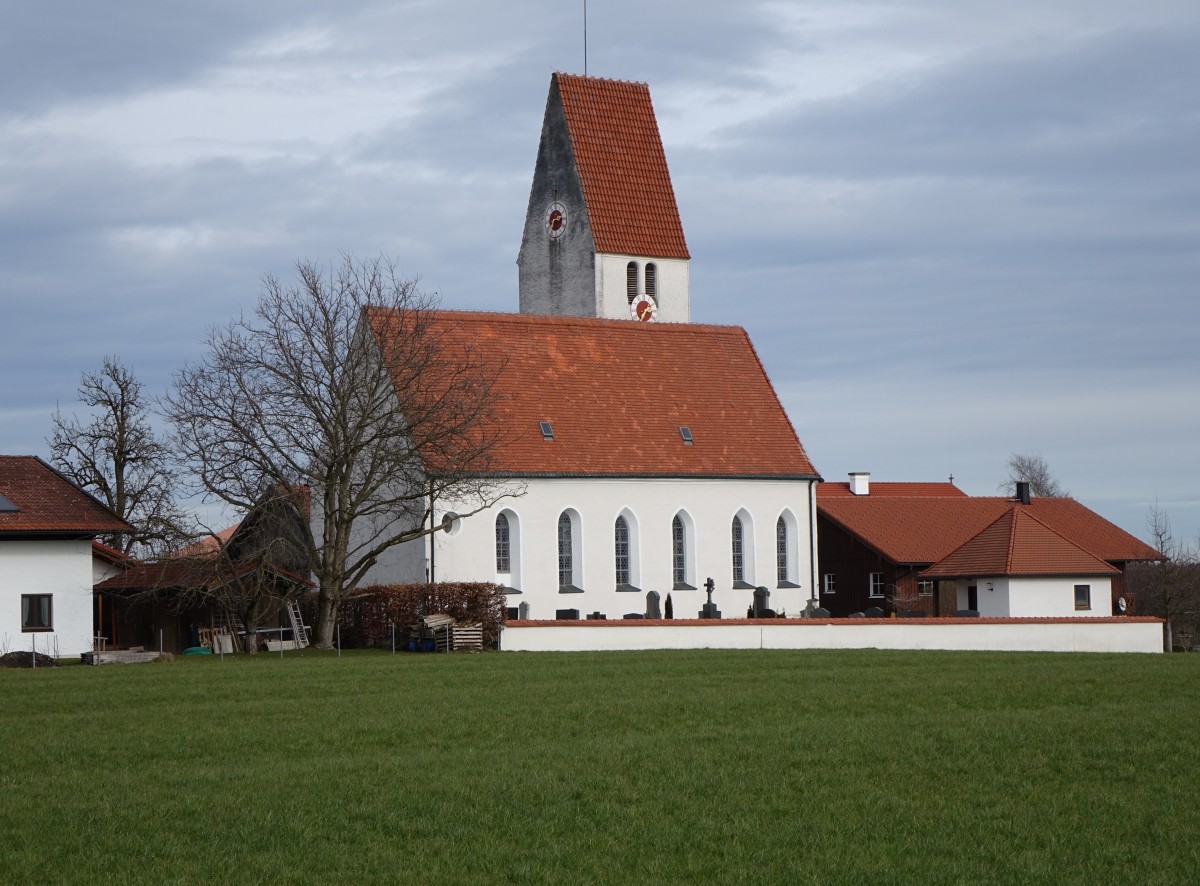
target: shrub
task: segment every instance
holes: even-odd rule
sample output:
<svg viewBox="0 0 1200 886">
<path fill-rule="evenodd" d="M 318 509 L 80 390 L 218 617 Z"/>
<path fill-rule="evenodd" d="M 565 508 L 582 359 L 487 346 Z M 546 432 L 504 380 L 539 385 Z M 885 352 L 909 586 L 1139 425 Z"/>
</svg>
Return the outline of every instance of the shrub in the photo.
<svg viewBox="0 0 1200 886">
<path fill-rule="evenodd" d="M 356 596 L 343 602 L 339 608 L 342 646 L 351 648 L 370 647 L 388 648 L 391 643 L 393 625 L 395 625 L 397 646 L 407 641 L 409 629 L 425 615 L 445 613 L 461 623 L 482 623 L 484 648 L 498 649 L 498 638 L 505 617 L 506 597 L 503 587 L 492 583 L 440 582 L 432 584 L 374 585 L 362 587 Z M 301 603 L 306 623 L 315 623 L 317 594 L 305 595 Z"/>
</svg>

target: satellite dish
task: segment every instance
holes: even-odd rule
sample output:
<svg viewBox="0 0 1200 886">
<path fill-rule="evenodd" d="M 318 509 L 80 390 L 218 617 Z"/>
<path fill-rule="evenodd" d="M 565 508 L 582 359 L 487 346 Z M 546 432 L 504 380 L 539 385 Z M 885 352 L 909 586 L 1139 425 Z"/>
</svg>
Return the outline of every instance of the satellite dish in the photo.
<svg viewBox="0 0 1200 886">
<path fill-rule="evenodd" d="M 1124 614 L 1127 610 L 1128 605 L 1126 598 L 1123 596 L 1117 599 L 1117 606 L 1119 613 Z"/>
</svg>

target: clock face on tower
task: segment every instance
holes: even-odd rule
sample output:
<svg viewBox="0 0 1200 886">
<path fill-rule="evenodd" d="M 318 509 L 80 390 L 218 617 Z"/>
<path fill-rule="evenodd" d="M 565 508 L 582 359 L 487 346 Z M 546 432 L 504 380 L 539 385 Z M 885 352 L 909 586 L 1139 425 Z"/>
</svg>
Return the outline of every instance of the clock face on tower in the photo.
<svg viewBox="0 0 1200 886">
<path fill-rule="evenodd" d="M 551 239 L 557 239 L 562 235 L 565 230 L 566 216 L 566 209 L 564 205 L 556 201 L 548 207 L 546 215 L 546 229 Z"/>
<path fill-rule="evenodd" d="M 638 295 L 630 305 L 630 308 L 633 319 L 645 322 L 654 322 L 657 318 L 657 306 L 653 297 L 646 295 Z"/>
</svg>

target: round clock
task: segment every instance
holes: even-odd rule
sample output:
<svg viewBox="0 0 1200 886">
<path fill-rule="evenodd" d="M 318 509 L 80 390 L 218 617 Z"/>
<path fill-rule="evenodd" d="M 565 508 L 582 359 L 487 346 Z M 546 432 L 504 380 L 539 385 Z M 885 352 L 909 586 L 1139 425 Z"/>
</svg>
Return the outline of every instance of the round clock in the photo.
<svg viewBox="0 0 1200 886">
<path fill-rule="evenodd" d="M 553 239 L 559 238 L 565 230 L 566 216 L 566 207 L 562 204 L 556 201 L 548 207 L 546 215 L 546 226 L 549 236 Z"/>
<path fill-rule="evenodd" d="M 657 306 L 653 297 L 646 295 L 638 295 L 630 305 L 630 308 L 633 319 L 645 322 L 655 321 L 657 317 Z"/>
</svg>

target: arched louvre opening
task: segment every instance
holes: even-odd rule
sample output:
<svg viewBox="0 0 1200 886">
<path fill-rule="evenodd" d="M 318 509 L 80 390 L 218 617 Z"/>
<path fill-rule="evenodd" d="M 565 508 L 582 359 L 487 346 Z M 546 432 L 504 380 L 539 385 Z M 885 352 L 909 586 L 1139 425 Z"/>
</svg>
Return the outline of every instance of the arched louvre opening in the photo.
<svg viewBox="0 0 1200 886">
<path fill-rule="evenodd" d="M 639 274 L 637 262 L 631 260 L 627 265 L 627 296 L 629 304 L 632 304 L 638 294 L 638 280 Z"/>
</svg>

